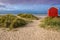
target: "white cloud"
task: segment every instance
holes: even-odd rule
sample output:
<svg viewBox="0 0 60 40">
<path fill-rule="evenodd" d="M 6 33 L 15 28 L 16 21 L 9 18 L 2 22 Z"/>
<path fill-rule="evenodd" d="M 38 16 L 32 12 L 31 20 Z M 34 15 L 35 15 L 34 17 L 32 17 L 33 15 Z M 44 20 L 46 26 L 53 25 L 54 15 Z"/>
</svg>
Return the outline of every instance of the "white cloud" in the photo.
<svg viewBox="0 0 60 40">
<path fill-rule="evenodd" d="M 10 9 L 10 11 L 14 10 L 18 10 L 17 9 L 14 5 L 8 4 L 0 3 L 0 10 L 4 10 L 9 11 Z"/>
</svg>

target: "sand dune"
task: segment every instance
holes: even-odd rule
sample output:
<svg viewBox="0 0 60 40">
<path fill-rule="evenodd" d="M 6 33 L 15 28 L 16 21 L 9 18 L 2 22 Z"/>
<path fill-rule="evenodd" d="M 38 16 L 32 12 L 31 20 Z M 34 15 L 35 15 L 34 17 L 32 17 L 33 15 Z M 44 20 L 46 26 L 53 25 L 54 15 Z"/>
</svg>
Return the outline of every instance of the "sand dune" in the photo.
<svg viewBox="0 0 60 40">
<path fill-rule="evenodd" d="M 18 31 L 14 31 L 12 30 L 13 31 L 8 31 L 0 29 L 0 40 L 60 40 L 60 32 L 49 30 L 44 29 L 39 27 L 38 25 L 40 22 L 40 20 L 34 20 L 33 23 L 30 23 L 25 26 L 25 27 L 14 29 Z"/>
</svg>

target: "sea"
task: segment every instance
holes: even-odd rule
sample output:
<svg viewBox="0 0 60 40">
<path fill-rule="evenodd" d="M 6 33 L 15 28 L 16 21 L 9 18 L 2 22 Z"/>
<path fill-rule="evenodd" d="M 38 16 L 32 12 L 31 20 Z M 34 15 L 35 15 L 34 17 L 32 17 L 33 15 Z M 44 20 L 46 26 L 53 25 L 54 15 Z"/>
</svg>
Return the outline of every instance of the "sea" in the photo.
<svg viewBox="0 0 60 40">
<path fill-rule="evenodd" d="M 14 15 L 21 14 L 31 14 L 39 16 L 48 16 L 48 13 L 46 12 L 37 12 L 33 11 L 35 12 L 31 11 L 30 12 L 28 11 L 23 12 L 25 11 L 20 12 L 22 11 L 0 11 L 0 15 L 12 14 Z M 60 12 L 59 15 L 60 17 Z"/>
<path fill-rule="evenodd" d="M 43 15 L 41 16 L 46 15 L 48 14 L 43 12 L 42 12 L 30 11 L 0 11 L 0 15 L 11 14 L 15 15 L 20 14 L 28 14 L 39 15 Z"/>
</svg>

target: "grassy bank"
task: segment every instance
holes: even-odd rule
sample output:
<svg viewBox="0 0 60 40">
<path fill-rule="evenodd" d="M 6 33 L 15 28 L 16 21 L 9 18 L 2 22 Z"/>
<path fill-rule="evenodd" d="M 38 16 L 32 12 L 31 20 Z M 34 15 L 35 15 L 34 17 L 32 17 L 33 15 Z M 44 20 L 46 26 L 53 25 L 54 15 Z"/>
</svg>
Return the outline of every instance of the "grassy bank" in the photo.
<svg viewBox="0 0 60 40">
<path fill-rule="evenodd" d="M 9 14 L 5 15 L 0 15 L 0 27 L 8 28 L 12 29 L 13 28 L 23 27 L 22 26 L 27 24 L 28 23 L 24 20 L 20 18 L 17 18 L 15 15 Z"/>
<path fill-rule="evenodd" d="M 46 18 L 42 20 L 40 26 L 44 28 L 57 30 L 60 30 L 60 17 L 46 17 Z"/>
<path fill-rule="evenodd" d="M 38 19 L 37 17 L 31 14 L 19 14 L 16 16 L 17 15 L 7 14 L 5 15 L 0 15 L 0 29 L 1 27 L 4 28 L 11 28 L 9 29 L 15 28 L 22 27 L 28 23 L 32 21 L 21 19 L 24 18 L 33 20 Z M 18 16 L 22 18 L 20 18 L 16 17 Z"/>
<path fill-rule="evenodd" d="M 25 18 L 31 20 L 38 20 L 38 17 L 35 16 L 31 14 L 19 14 L 17 15 L 23 18 Z"/>
</svg>

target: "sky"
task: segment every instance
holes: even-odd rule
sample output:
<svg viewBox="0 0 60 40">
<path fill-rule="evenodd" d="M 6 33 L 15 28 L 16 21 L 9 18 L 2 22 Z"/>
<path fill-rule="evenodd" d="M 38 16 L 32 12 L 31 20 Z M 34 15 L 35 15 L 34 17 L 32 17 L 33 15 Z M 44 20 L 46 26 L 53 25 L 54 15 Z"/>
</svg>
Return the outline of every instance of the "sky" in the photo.
<svg viewBox="0 0 60 40">
<path fill-rule="evenodd" d="M 23 11 L 23 12 L 27 11 L 30 12 L 28 11 L 32 12 L 43 13 L 47 13 L 48 9 L 53 6 L 58 8 L 60 14 L 60 0 L 0 0 L 0 12 L 7 11 Z"/>
<path fill-rule="evenodd" d="M 12 4 L 19 4 L 24 3 L 22 4 L 26 3 L 28 3 L 37 4 L 35 3 L 42 4 L 60 4 L 60 0 L 0 0 L 1 3 L 5 3 Z"/>
</svg>

